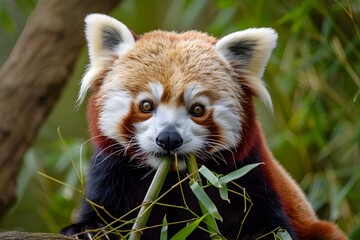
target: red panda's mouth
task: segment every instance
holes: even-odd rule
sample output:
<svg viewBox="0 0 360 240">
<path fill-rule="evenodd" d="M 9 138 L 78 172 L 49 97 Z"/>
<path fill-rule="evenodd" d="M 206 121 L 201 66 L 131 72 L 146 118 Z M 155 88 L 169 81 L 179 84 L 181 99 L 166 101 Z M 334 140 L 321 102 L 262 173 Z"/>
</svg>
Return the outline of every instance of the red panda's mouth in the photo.
<svg viewBox="0 0 360 240">
<path fill-rule="evenodd" d="M 162 161 L 166 159 L 163 158 L 170 158 L 172 162 L 172 170 L 185 170 L 187 165 L 187 160 L 189 157 L 187 153 L 187 155 L 176 153 L 178 154 L 173 153 L 169 153 L 163 152 L 159 151 L 161 152 L 153 152 L 146 154 L 145 158 L 142 158 L 146 161 L 142 163 L 144 163 L 149 166 L 153 168 L 157 169 Z"/>
<path fill-rule="evenodd" d="M 170 153 L 159 152 L 155 152 L 154 154 L 153 152 L 153 156 L 157 158 L 161 159 L 167 156 L 168 156 L 174 160 L 175 162 L 175 160 L 182 161 L 186 160 L 188 158 L 188 154 L 182 154 L 174 152 L 175 153 L 170 152 Z"/>
<path fill-rule="evenodd" d="M 155 152 L 153 155 L 158 158 L 163 158 L 165 156 L 169 154 L 159 152 Z"/>
</svg>

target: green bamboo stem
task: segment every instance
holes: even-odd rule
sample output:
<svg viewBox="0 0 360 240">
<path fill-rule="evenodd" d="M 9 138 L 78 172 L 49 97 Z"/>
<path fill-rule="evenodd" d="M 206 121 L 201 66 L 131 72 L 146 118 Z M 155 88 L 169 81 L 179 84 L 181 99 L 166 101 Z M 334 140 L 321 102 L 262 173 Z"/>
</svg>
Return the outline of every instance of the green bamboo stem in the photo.
<svg viewBox="0 0 360 240">
<path fill-rule="evenodd" d="M 137 218 L 132 228 L 132 231 L 129 237 L 129 240 L 139 240 L 143 234 L 142 230 L 146 225 L 152 209 L 152 202 L 154 202 L 158 196 L 159 193 L 168 173 L 173 162 L 170 156 L 165 156 L 162 160 L 157 170 L 148 190 L 145 196 L 142 206 L 139 211 Z"/>
<path fill-rule="evenodd" d="M 200 208 L 204 216 L 204 220 L 206 224 L 212 240 L 217 240 L 222 238 L 218 235 L 219 231 L 215 218 L 211 215 L 210 215 L 208 211 L 203 205 L 199 200 L 199 202 Z M 194 181 L 198 182 L 199 185 L 202 186 L 202 183 L 197 164 L 196 159 L 194 155 L 190 155 L 187 165 L 188 173 L 192 175 L 193 175 L 193 177 Z"/>
</svg>

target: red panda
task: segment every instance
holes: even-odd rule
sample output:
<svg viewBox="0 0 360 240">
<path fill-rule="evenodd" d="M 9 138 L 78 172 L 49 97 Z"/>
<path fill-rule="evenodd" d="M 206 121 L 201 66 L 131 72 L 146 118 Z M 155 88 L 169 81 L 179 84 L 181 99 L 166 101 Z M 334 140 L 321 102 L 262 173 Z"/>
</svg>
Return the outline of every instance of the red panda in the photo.
<svg viewBox="0 0 360 240">
<path fill-rule="evenodd" d="M 87 188 L 87 199 L 104 208 L 95 210 L 87 201 L 83 203 L 78 222 L 63 229 L 61 233 L 91 240 L 94 233 L 90 230 L 96 229 L 105 233 L 104 239 L 122 239 L 119 235 L 108 231 L 106 227 L 128 234 L 132 226 L 113 219 L 126 215 L 128 220 L 136 218 L 136 212 L 132 210 L 141 204 L 156 168 L 165 155 L 176 153 L 179 159 L 178 168 L 185 177 L 186 162 L 190 154 L 195 154 L 199 165 L 204 165 L 218 174 L 226 174 L 250 163 L 265 163 L 234 182 L 245 188 L 254 205 L 249 214 L 244 216 L 244 198 L 230 192 L 230 203 L 221 199 L 216 191 L 210 188 L 205 189 L 225 220 L 219 223 L 220 233 L 224 239 L 274 239 L 273 235 L 265 235 L 279 227 L 286 229 L 293 239 L 341 240 L 347 238 L 335 224 L 319 220 L 299 186 L 273 157 L 265 142 L 254 108 L 253 97 L 259 97 L 271 111 L 273 105 L 262 78 L 265 66 L 277 41 L 277 33 L 271 28 L 253 28 L 233 33 L 218 40 L 204 33 L 193 31 L 180 33 L 160 31 L 149 32 L 139 37 L 132 33 L 124 24 L 109 16 L 98 14 L 91 14 L 86 17 L 86 31 L 90 60 L 89 68 L 83 78 L 79 94 L 79 102 L 83 101 L 88 90 L 93 90 L 88 103 L 88 116 L 89 128 L 96 152 L 92 160 Z M 161 225 L 165 214 L 169 222 L 179 222 L 179 224 L 169 224 L 168 234 L 172 236 L 186 225 L 185 221 L 194 217 L 186 210 L 156 204 L 148 222 L 149 226 Z M 180 189 L 174 189 L 162 201 L 167 204 L 183 206 Z M 198 203 L 185 183 L 183 189 L 188 206 L 200 215 Z M 142 239 L 160 239 L 160 226 L 144 230 Z M 170 172 L 164 184 L 165 191 L 178 182 L 177 172 Z M 209 239 L 209 233 L 197 228 L 188 239 Z"/>
</svg>

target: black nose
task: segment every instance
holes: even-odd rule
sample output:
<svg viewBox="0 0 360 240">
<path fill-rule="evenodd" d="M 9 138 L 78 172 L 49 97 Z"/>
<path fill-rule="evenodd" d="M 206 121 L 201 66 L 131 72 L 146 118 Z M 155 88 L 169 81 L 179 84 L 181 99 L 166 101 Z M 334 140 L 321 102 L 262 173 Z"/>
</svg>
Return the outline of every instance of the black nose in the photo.
<svg viewBox="0 0 360 240">
<path fill-rule="evenodd" d="M 170 131 L 166 130 L 162 132 L 161 132 L 156 139 L 156 141 L 157 145 L 161 147 L 165 150 L 169 152 L 181 146 L 183 142 L 183 141 L 180 135 L 175 131 Z"/>
</svg>

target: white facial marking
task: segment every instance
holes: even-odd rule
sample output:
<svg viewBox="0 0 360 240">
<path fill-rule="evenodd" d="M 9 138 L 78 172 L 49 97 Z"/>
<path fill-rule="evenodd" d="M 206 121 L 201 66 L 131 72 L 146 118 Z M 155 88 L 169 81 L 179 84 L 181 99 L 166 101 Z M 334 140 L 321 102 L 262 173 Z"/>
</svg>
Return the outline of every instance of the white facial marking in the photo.
<svg viewBox="0 0 360 240">
<path fill-rule="evenodd" d="M 154 101 L 155 105 L 160 101 L 162 95 L 164 90 L 163 89 L 162 85 L 159 83 L 149 83 L 151 91 L 152 92 L 140 92 L 136 98 L 139 102 L 144 101 L 142 100 L 147 100 L 149 99 Z"/>
<path fill-rule="evenodd" d="M 120 132 L 119 127 L 123 118 L 127 115 L 130 109 L 131 100 L 132 100 L 128 93 L 125 91 L 121 91 L 117 90 L 115 91 L 109 91 L 106 93 L 106 97 L 103 103 L 102 110 L 99 115 L 99 123 L 100 129 L 104 135 L 116 140 L 120 142 L 121 144 L 126 146 L 124 135 L 123 137 Z"/>
<path fill-rule="evenodd" d="M 157 102 L 159 102 L 163 94 L 164 90 L 163 86 L 159 83 L 150 83 L 150 87 L 152 91 L 154 99 Z"/>
<path fill-rule="evenodd" d="M 193 84 L 189 86 L 188 86 L 185 91 L 184 96 L 184 98 L 186 102 L 190 102 L 191 100 L 195 98 L 195 97 L 202 89 L 199 84 Z"/>
<path fill-rule="evenodd" d="M 226 145 L 230 147 L 234 147 L 238 144 L 241 139 L 241 130 L 242 128 L 239 113 L 239 108 L 234 103 L 234 99 L 226 98 L 222 99 L 214 103 L 214 118 L 221 131 L 221 135 L 224 135 L 222 140 Z"/>
</svg>

